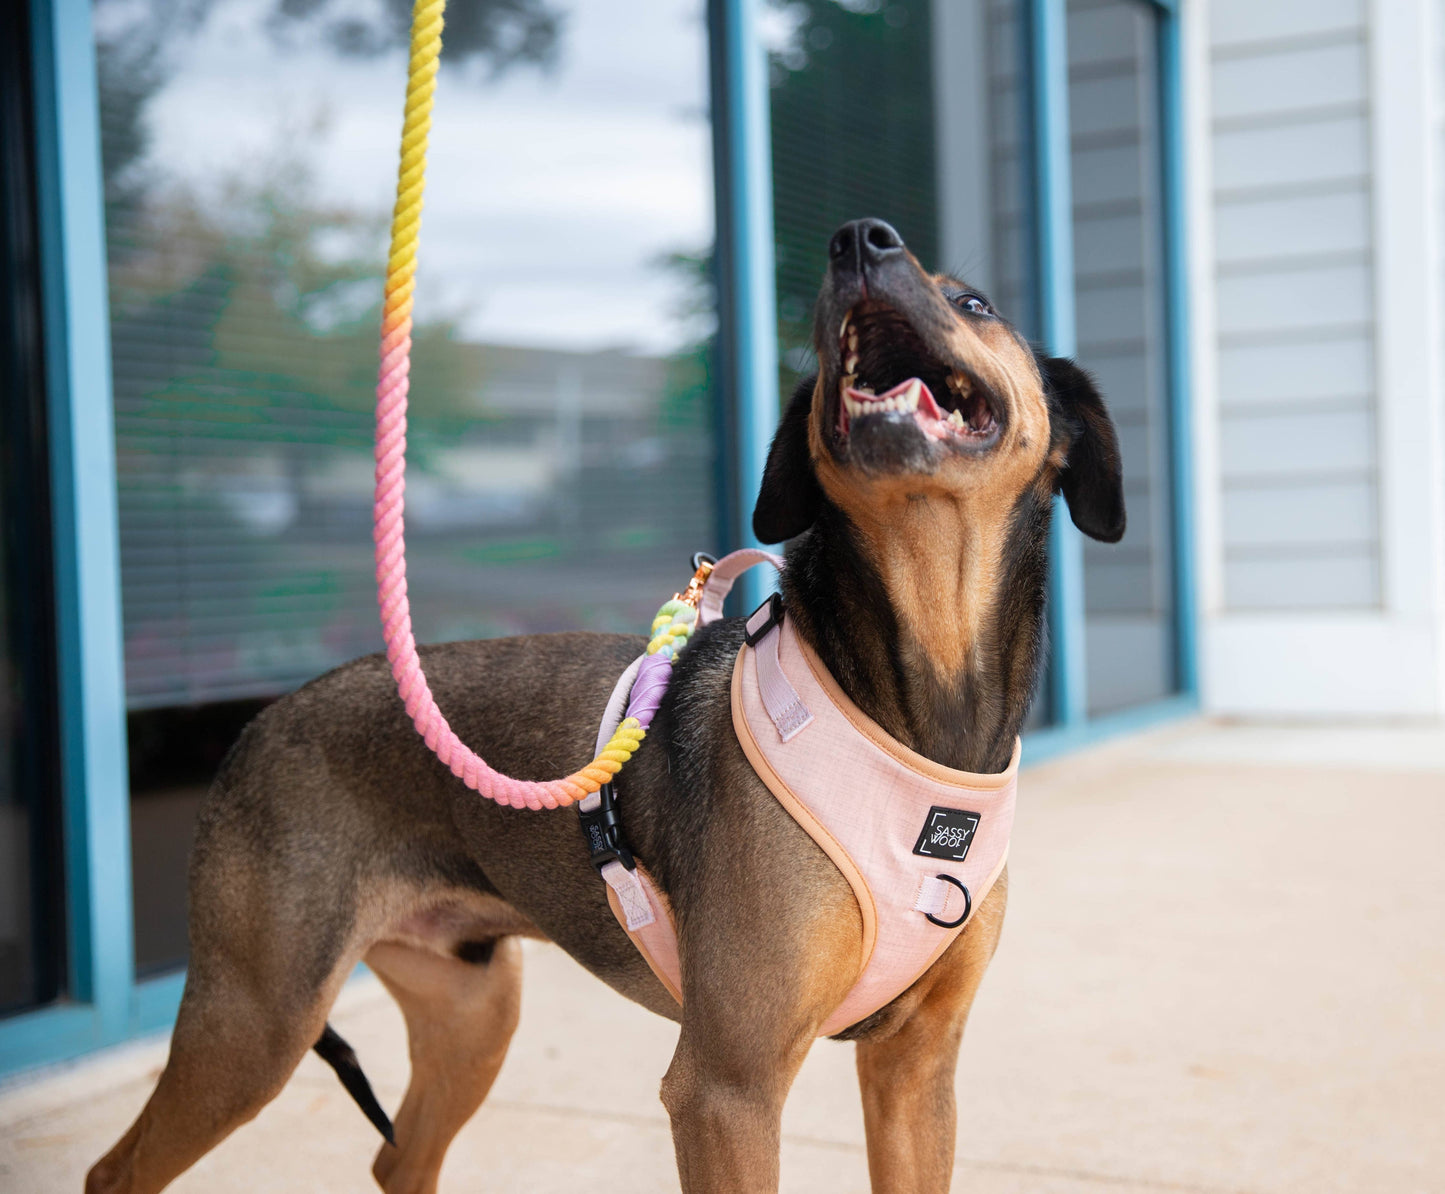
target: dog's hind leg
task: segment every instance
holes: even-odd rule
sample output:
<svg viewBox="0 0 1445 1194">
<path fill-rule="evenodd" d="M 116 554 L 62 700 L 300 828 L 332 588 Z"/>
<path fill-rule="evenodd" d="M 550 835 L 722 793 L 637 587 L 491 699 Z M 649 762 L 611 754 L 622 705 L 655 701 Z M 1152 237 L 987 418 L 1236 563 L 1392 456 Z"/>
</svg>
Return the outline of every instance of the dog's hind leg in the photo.
<svg viewBox="0 0 1445 1194">
<path fill-rule="evenodd" d="M 259 974 L 228 958 L 211 955 L 193 958 L 173 1036 L 169 1058 L 156 1088 L 135 1123 L 87 1176 L 86 1194 L 155 1194 L 273 1100 L 323 1030 L 327 1015 L 354 960 L 340 960 L 320 982 L 308 983 L 270 968 Z"/>
<path fill-rule="evenodd" d="M 513 936 L 464 947 L 460 957 L 450 957 L 419 947 L 384 941 L 372 947 L 365 959 L 400 1005 L 407 1025 L 411 1071 L 408 1089 L 395 1121 L 396 1147 L 383 1143 L 373 1166 L 374 1177 L 388 1194 L 433 1194 L 449 1143 L 482 1104 L 501 1067 L 519 1018 L 522 961 L 520 942 Z"/>
</svg>

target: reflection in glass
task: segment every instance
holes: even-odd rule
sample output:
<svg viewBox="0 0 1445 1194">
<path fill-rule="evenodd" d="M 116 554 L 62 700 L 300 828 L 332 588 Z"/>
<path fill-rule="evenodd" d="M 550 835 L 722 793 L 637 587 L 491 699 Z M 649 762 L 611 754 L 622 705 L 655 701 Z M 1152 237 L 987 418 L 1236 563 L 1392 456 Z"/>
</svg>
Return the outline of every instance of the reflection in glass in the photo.
<svg viewBox="0 0 1445 1194">
<path fill-rule="evenodd" d="M 134 811 L 139 965 L 170 963 L 184 950 L 179 879 L 193 810 L 224 745 L 258 700 L 270 699 L 334 665 L 379 647 L 370 553 L 371 424 L 381 275 L 404 87 L 407 5 L 261 0 L 99 0 L 96 7 L 110 267 L 127 681 L 133 761 Z M 641 631 L 696 549 L 713 547 L 713 458 L 708 360 L 712 223 L 705 31 L 701 0 L 476 0 L 449 13 L 431 153 L 414 348 L 407 521 L 412 611 L 420 641 L 577 628 Z"/>
</svg>

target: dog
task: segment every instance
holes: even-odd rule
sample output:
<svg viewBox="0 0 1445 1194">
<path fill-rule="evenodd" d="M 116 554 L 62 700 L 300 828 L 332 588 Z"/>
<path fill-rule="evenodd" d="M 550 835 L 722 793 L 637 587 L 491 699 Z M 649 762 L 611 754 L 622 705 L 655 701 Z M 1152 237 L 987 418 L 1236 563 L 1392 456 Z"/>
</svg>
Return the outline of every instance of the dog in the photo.
<svg viewBox="0 0 1445 1194">
<path fill-rule="evenodd" d="M 570 809 L 539 812 L 498 807 L 464 786 L 430 752 L 404 713 L 384 657 L 361 658 L 263 710 L 230 751 L 201 812 L 189 876 L 191 961 L 166 1067 L 139 1118 L 87 1176 L 87 1194 L 153 1194 L 271 1101 L 314 1045 L 386 1132 L 390 1127 L 327 1014 L 348 974 L 364 960 L 402 1008 L 410 1041 L 411 1083 L 372 1173 L 387 1194 L 434 1192 L 446 1148 L 489 1093 L 518 1020 L 522 937 L 550 939 L 616 991 L 682 1026 L 662 1087 L 685 1193 L 777 1191 L 783 1100 L 819 1029 L 853 984 L 862 963 L 861 911 L 844 876 L 754 774 L 733 731 L 728 689 L 744 621 L 733 617 L 702 627 L 681 657 L 646 742 L 617 780 L 618 805 L 634 851 L 666 894 L 677 922 L 684 1000 L 679 1008 L 616 921 Z M 814 324 L 818 371 L 792 395 L 773 440 L 753 518 L 760 542 L 790 542 L 781 586 L 789 617 L 845 693 L 896 740 L 939 764 L 974 772 L 1004 771 L 1031 700 L 1044 651 L 1048 537 L 1056 493 L 1084 534 L 1114 543 L 1126 526 L 1117 435 L 1094 381 L 1073 362 L 1041 354 L 965 282 L 926 272 L 889 224 L 854 220 L 834 234 Z M 893 1194 L 946 1191 L 954 1162 L 954 1068 L 968 1010 L 999 939 L 1007 896 L 1005 873 L 946 951 L 904 994 L 835 1038 L 856 1042 L 872 1189 Z M 497 769 L 522 779 L 550 779 L 586 760 L 615 680 L 642 649 L 637 637 L 573 633 L 422 647 L 424 670 L 454 729 Z M 850 398 L 886 392 L 911 377 L 925 382 L 940 418 Z"/>
</svg>

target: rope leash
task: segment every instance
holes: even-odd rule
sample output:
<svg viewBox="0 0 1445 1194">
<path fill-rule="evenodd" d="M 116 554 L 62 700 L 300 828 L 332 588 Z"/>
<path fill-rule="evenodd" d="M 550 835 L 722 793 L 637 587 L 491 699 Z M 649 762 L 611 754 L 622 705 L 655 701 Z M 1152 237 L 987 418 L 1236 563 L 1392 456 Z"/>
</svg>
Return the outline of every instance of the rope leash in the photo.
<svg viewBox="0 0 1445 1194">
<path fill-rule="evenodd" d="M 698 609 L 712 564 L 704 560 L 686 590 L 664 604 L 653 622 L 647 651 L 641 662 L 625 718 L 593 761 L 565 778 L 544 782 L 515 780 L 494 770 L 459 739 L 438 707 L 422 669 L 412 628 L 407 591 L 404 534 L 405 458 L 412 319 L 427 149 L 440 55 L 445 0 L 416 0 L 413 11 L 408 78 L 397 187 L 385 283 L 376 414 L 374 532 L 378 601 L 388 661 L 405 709 L 429 748 L 464 784 L 497 803 L 518 808 L 559 808 L 578 802 L 612 779 L 640 745 L 667 688 L 673 659 L 686 645 L 698 622 Z"/>
</svg>

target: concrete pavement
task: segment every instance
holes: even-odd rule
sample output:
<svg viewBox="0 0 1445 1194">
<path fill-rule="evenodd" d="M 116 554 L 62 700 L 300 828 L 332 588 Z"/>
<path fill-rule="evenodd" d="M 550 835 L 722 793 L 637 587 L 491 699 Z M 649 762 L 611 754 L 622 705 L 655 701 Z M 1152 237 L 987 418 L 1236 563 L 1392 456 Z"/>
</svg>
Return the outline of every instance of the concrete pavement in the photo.
<svg viewBox="0 0 1445 1194">
<path fill-rule="evenodd" d="M 977 1002 L 961 1056 L 957 1190 L 980 1194 L 1421 1194 L 1445 1190 L 1445 737 L 1433 729 L 1334 731 L 1218 727 L 1194 724 L 1146 735 L 1025 771 L 1012 856 L 1011 903 L 1002 946 Z M 451 1150 L 442 1190 L 644 1194 L 677 1189 L 667 1122 L 656 1093 L 677 1029 L 615 996 L 550 946 L 530 947 L 523 1022 L 492 1097 Z M 165 1041 L 153 1039 L 0 1090 L 0 1192 L 79 1191 L 84 1171 L 139 1111 L 164 1058 Z M 324 1065 L 309 1056 L 281 1097 L 172 1188 L 187 1193 L 367 1191 L 376 1137 Z M 783 1190 L 818 1194 L 868 1189 L 851 1046 L 819 1042 L 795 1086 L 784 1120 Z M 349 986 L 333 1021 L 357 1049 L 385 1105 L 395 1108 L 406 1078 L 401 1018 L 371 979 Z"/>
</svg>

